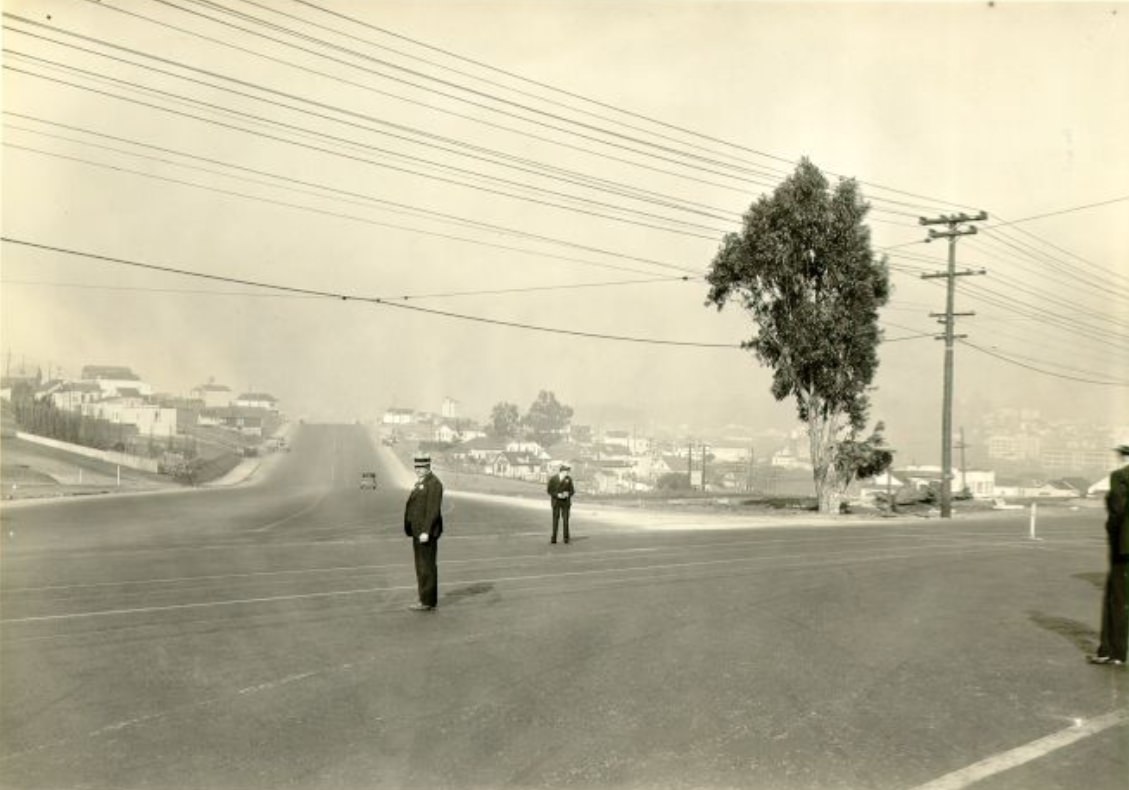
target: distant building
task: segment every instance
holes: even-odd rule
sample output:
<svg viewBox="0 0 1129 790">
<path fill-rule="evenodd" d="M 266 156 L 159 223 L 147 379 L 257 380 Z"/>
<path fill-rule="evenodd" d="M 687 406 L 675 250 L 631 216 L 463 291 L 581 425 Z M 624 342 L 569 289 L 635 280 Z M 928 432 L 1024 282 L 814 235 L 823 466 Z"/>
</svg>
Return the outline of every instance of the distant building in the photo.
<svg viewBox="0 0 1129 790">
<path fill-rule="evenodd" d="M 613 447 L 620 447 L 629 452 L 631 447 L 631 436 L 629 432 L 620 430 L 610 430 L 603 433 L 602 444 Z"/>
<path fill-rule="evenodd" d="M 118 397 L 122 389 L 137 391 L 144 397 L 150 397 L 153 393 L 153 387 L 144 381 L 128 367 L 120 366 L 87 365 L 82 368 L 81 381 L 95 382 L 102 391 L 103 398 L 109 398 Z"/>
<path fill-rule="evenodd" d="M 83 416 L 106 420 L 112 423 L 135 426 L 140 436 L 168 437 L 177 434 L 177 409 L 165 408 L 149 403 L 138 397 L 113 398 L 84 403 L 79 407 Z"/>
<path fill-rule="evenodd" d="M 445 423 L 442 423 L 435 428 L 433 432 L 433 440 L 445 443 L 453 443 L 459 439 L 459 433 L 453 428 Z"/>
<path fill-rule="evenodd" d="M 278 400 L 269 394 L 260 392 L 242 393 L 232 401 L 232 405 L 241 408 L 261 409 L 276 412 L 278 411 Z"/>
<path fill-rule="evenodd" d="M 415 412 L 411 409 L 397 408 L 388 408 L 382 418 L 382 424 L 401 425 L 406 425 L 413 422 Z"/>
<path fill-rule="evenodd" d="M 95 381 L 77 381 L 75 382 L 62 382 L 58 386 L 50 388 L 44 393 L 44 397 L 58 409 L 67 411 L 80 412 L 83 404 L 94 402 L 102 398 L 102 389 Z"/>
<path fill-rule="evenodd" d="M 458 405 L 457 401 L 449 397 L 445 397 L 443 402 L 441 414 L 444 419 L 453 420 L 457 419 Z"/>
<path fill-rule="evenodd" d="M 203 402 L 205 408 L 222 408 L 231 405 L 233 401 L 233 397 L 232 390 L 225 385 L 210 383 L 202 385 L 192 390 L 191 395 Z"/>
</svg>

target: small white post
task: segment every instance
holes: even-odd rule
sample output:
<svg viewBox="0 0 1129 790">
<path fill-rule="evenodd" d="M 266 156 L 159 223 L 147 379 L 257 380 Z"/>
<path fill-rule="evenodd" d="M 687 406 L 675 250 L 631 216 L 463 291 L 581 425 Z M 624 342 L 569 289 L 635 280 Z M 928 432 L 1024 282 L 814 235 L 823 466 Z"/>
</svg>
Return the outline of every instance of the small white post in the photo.
<svg viewBox="0 0 1129 790">
<path fill-rule="evenodd" d="M 120 464 L 118 464 L 116 470 L 117 482 L 117 486 L 120 487 L 121 483 L 121 469 Z"/>
<path fill-rule="evenodd" d="M 1036 539 L 1037 502 L 1032 502 L 1030 512 L 1030 533 L 1029 535 L 1030 539 Z"/>
<path fill-rule="evenodd" d="M 78 471 L 78 484 L 81 485 L 83 481 L 83 469 L 80 467 Z"/>
</svg>

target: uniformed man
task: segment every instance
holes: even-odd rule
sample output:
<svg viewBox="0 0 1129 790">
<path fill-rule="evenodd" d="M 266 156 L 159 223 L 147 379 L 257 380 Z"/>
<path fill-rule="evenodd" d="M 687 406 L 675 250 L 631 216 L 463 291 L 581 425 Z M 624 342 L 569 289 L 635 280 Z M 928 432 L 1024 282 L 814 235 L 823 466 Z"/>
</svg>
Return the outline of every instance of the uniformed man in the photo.
<svg viewBox="0 0 1129 790">
<path fill-rule="evenodd" d="M 1096 654 L 1089 657 L 1090 663 L 1118 666 L 1123 666 L 1127 658 L 1127 642 L 1129 638 L 1129 603 L 1126 598 L 1127 576 L 1129 572 L 1129 463 L 1112 472 L 1110 478 L 1110 488 L 1106 498 L 1107 514 L 1106 528 L 1109 546 L 1109 558 L 1110 566 L 1103 598 L 1100 644 Z M 1129 458 L 1129 442 L 1114 449 L 1123 463 Z"/>
<path fill-rule="evenodd" d="M 441 512 L 443 491 L 442 482 L 431 472 L 431 460 L 429 455 L 417 454 L 414 459 L 414 467 L 417 478 L 407 500 L 404 518 L 404 530 L 406 535 L 412 538 L 419 597 L 419 602 L 409 607 L 415 611 L 431 611 L 436 607 L 438 599 L 437 555 L 438 543 L 443 527 Z"/>
<path fill-rule="evenodd" d="M 574 486 L 570 475 L 571 467 L 567 464 L 560 464 L 559 472 L 549 479 L 547 487 L 547 492 L 551 500 L 552 512 L 552 533 L 550 543 L 557 544 L 558 524 L 563 518 L 563 539 L 565 544 L 570 543 L 569 522 L 571 500 L 575 492 Z"/>
</svg>

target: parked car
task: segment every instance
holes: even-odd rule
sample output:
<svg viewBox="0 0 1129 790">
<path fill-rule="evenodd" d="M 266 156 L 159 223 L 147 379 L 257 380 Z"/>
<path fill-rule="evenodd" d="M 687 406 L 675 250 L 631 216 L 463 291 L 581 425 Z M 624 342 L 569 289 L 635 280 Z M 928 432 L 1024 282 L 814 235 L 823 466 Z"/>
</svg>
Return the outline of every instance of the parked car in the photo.
<svg viewBox="0 0 1129 790">
<path fill-rule="evenodd" d="M 376 490 L 378 487 L 377 480 L 375 472 L 363 472 L 361 475 L 360 489 L 369 489 Z"/>
</svg>

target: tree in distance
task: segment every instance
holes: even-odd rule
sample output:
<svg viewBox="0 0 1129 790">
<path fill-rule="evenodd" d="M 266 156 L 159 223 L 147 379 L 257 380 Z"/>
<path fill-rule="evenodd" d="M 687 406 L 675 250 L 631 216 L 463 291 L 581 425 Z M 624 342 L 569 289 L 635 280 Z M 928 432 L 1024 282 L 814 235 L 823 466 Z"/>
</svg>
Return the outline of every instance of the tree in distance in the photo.
<svg viewBox="0 0 1129 790">
<path fill-rule="evenodd" d="M 498 439 L 511 439 L 517 436 L 520 428 L 521 420 L 518 405 L 506 402 L 498 402 L 492 409 L 489 427 L 489 434 Z"/>
<path fill-rule="evenodd" d="M 883 422 L 879 421 L 870 436 L 860 441 L 853 435 L 839 442 L 835 451 L 835 464 L 841 493 L 845 492 L 848 486 L 855 480 L 875 477 L 890 468 L 893 461 L 893 454 L 886 445 L 883 434 L 885 427 Z"/>
<path fill-rule="evenodd" d="M 561 440 L 564 431 L 570 423 L 573 413 L 572 407 L 558 403 L 554 392 L 542 390 L 530 407 L 523 421 L 533 439 L 546 448 Z"/>
<path fill-rule="evenodd" d="M 742 231 L 726 234 L 706 276 L 710 289 L 706 304 L 721 308 L 734 299 L 751 315 L 758 331 L 741 345 L 773 371 L 772 393 L 778 401 L 794 395 L 799 417 L 806 425 L 820 513 L 837 513 L 840 472 L 835 460 L 845 438 L 854 441 L 866 425 L 869 403 L 867 392 L 878 367 L 878 309 L 888 301 L 890 289 L 886 258 L 876 258 L 870 244 L 870 230 L 863 222 L 869 209 L 854 179 L 840 180 L 834 187 L 806 157 L 770 196 L 760 196 L 744 215 Z"/>
</svg>

